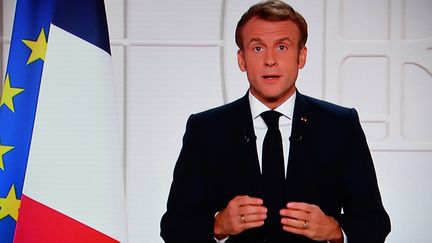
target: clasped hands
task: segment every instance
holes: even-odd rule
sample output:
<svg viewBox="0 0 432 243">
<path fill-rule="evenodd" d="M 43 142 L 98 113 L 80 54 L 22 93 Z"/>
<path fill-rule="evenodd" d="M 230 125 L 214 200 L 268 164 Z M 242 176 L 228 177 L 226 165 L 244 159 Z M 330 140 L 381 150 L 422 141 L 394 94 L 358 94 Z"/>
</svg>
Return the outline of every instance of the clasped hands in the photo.
<svg viewBox="0 0 432 243">
<path fill-rule="evenodd" d="M 340 227 L 337 221 L 332 217 L 328 216 L 316 205 L 299 202 L 288 202 L 286 208 L 280 209 L 281 223 L 281 227 L 285 231 L 305 236 L 311 239 L 319 241 L 343 242 L 343 235 Z M 215 238 L 222 239 L 230 235 L 236 235 L 248 229 L 259 227 L 264 225 L 267 214 L 267 209 L 263 204 L 263 200 L 259 198 L 244 196 L 237 196 L 230 201 L 225 209 L 219 212 L 215 217 L 214 230 Z"/>
</svg>

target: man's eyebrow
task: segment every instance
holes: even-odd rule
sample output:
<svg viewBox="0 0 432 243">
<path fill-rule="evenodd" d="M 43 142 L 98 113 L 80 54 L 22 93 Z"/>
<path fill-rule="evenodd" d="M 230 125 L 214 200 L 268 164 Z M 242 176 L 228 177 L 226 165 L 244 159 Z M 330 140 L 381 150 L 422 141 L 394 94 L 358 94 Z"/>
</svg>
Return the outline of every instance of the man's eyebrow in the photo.
<svg viewBox="0 0 432 243">
<path fill-rule="evenodd" d="M 276 43 L 279 43 L 284 42 L 295 43 L 288 37 L 284 37 L 282 38 L 278 39 L 274 42 Z M 253 42 L 259 43 L 263 42 L 262 39 L 258 38 L 252 38 L 248 43 L 248 44 L 255 43 Z"/>
<path fill-rule="evenodd" d="M 293 43 L 293 41 L 288 37 L 284 37 L 282 38 L 281 38 L 277 40 L 276 39 L 276 43 L 287 42 Z"/>
<path fill-rule="evenodd" d="M 247 43 L 250 44 L 254 42 L 258 42 L 259 43 L 263 41 L 259 38 L 253 38 Z"/>
</svg>

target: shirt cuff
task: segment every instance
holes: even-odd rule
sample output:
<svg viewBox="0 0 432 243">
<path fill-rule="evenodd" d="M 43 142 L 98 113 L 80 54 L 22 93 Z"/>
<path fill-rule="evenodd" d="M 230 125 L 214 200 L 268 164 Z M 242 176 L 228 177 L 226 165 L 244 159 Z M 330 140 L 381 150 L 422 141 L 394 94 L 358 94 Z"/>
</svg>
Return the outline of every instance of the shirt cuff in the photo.
<svg viewBox="0 0 432 243">
<path fill-rule="evenodd" d="M 226 237 L 226 238 L 219 240 L 215 238 L 213 239 L 215 239 L 216 243 L 224 243 L 228 240 L 229 236 Z"/>
<path fill-rule="evenodd" d="M 348 243 L 346 235 L 342 228 L 341 227 L 342 234 L 343 232 L 344 243 Z"/>
</svg>

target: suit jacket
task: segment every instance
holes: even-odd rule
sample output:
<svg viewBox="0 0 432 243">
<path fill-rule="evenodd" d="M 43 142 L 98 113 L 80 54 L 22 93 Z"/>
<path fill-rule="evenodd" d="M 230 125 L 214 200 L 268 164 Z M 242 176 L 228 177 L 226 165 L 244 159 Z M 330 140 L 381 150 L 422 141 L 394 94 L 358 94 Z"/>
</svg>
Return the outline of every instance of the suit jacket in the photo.
<svg viewBox="0 0 432 243">
<path fill-rule="evenodd" d="M 294 201 L 311 203 L 320 207 L 324 213 L 337 219 L 345 233 L 349 242 L 376 243 L 383 242 L 390 231 L 390 220 L 382 204 L 372 159 L 356 111 L 306 96 L 297 92 L 294 110 L 288 165 L 286 177 L 286 202 Z M 225 208 L 230 200 L 239 195 L 246 195 L 262 198 L 261 176 L 256 146 L 252 117 L 248 97 L 246 95 L 236 101 L 189 117 L 181 151 L 174 170 L 174 175 L 168 200 L 167 209 L 161 220 L 161 236 L 167 242 L 187 242 L 214 243 L 213 226 L 215 213 Z M 235 243 L 273 242 L 277 243 L 290 242 L 315 242 L 307 238 L 281 231 L 279 233 L 267 234 L 263 227 L 248 230 L 238 235 L 229 237 L 228 242 Z"/>
</svg>

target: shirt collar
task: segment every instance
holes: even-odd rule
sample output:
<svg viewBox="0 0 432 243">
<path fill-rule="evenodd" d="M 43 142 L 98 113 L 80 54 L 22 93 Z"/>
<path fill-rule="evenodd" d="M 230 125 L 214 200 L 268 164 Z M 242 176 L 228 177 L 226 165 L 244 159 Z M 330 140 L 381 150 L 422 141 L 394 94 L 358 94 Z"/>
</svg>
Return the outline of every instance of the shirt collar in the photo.
<svg viewBox="0 0 432 243">
<path fill-rule="evenodd" d="M 248 96 L 251 109 L 251 111 L 253 119 L 255 119 L 260 116 L 261 113 L 270 110 L 267 106 L 266 106 L 253 95 L 249 92 L 248 91 Z M 279 112 L 284 116 L 291 120 L 292 120 L 293 115 L 294 111 L 294 107 L 296 96 L 296 91 L 292 96 L 274 110 Z"/>
</svg>

